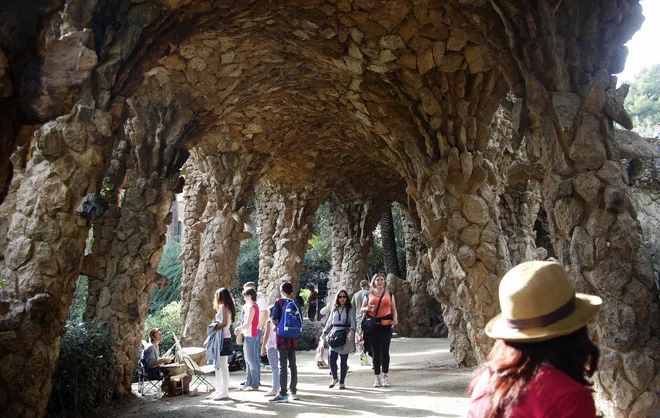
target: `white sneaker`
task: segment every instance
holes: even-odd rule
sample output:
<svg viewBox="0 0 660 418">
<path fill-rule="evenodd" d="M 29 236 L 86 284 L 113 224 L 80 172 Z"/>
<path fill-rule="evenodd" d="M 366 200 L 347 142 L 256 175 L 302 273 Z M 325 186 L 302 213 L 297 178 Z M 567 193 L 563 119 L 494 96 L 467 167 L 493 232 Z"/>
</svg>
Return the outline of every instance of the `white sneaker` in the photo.
<svg viewBox="0 0 660 418">
<path fill-rule="evenodd" d="M 225 394 L 217 393 L 217 395 L 216 393 L 212 399 L 212 400 L 217 401 L 222 400 L 229 399 L 229 394 Z"/>
<path fill-rule="evenodd" d="M 379 376 L 375 376 L 375 380 L 373 386 L 374 387 L 381 387 L 381 381 Z"/>
<path fill-rule="evenodd" d="M 383 375 L 382 380 L 382 386 L 385 387 L 389 387 L 388 378 L 388 376 L 387 375 Z"/>
</svg>

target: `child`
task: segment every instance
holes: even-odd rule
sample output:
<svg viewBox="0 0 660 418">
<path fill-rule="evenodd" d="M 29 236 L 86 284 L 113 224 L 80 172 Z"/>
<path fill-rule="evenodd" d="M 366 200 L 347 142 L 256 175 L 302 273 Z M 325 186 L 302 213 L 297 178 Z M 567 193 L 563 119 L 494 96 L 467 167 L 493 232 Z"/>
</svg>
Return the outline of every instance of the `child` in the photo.
<svg viewBox="0 0 660 418">
<path fill-rule="evenodd" d="M 270 318 L 266 323 L 264 336 L 261 348 L 261 356 L 267 355 L 272 374 L 272 390 L 263 396 L 273 396 L 277 395 L 280 389 L 277 342 L 276 329 L 272 321 Z M 273 308 L 272 305 L 269 309 L 269 314 L 272 314 Z"/>
<path fill-rule="evenodd" d="M 291 385 L 290 383 L 291 400 L 297 400 L 297 379 L 296 350 L 298 343 L 297 338 L 300 334 L 302 319 L 300 315 L 300 310 L 296 303 L 292 298 L 293 294 L 293 288 L 292 284 L 288 282 L 283 282 L 280 287 L 280 291 L 282 298 L 278 299 L 274 305 L 271 315 L 272 322 L 277 328 L 277 346 L 279 357 L 280 391 L 273 399 L 268 401 L 272 403 L 288 402 L 289 398 L 287 395 L 287 362 L 291 372 Z M 288 322 L 296 322 L 298 326 L 295 333 L 296 337 L 287 337 L 283 335 L 283 325 Z M 291 336 L 289 328 L 286 333 Z M 287 306 L 293 308 L 288 311 Z M 290 320 L 293 315 L 294 321 Z"/>
</svg>

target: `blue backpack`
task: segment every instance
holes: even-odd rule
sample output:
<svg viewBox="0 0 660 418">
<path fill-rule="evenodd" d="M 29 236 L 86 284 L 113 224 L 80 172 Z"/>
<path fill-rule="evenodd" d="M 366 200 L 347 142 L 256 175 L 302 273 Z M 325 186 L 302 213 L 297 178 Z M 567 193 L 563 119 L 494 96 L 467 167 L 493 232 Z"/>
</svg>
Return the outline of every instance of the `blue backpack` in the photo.
<svg viewBox="0 0 660 418">
<path fill-rule="evenodd" d="M 300 337 L 302 330 L 302 316 L 299 308 L 295 300 L 289 299 L 280 299 L 281 317 L 277 327 L 277 335 L 281 337 L 294 339 Z"/>
</svg>

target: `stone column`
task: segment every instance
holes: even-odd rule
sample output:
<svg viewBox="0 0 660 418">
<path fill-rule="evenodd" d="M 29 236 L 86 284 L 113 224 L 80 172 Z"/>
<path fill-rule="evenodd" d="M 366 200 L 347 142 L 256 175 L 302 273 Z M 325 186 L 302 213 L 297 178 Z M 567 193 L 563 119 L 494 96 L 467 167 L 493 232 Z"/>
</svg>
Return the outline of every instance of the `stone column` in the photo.
<svg viewBox="0 0 660 418">
<path fill-rule="evenodd" d="M 306 250 L 311 233 L 310 224 L 316 211 L 322 200 L 316 196 L 311 197 L 307 191 L 287 191 L 277 188 L 262 192 L 261 196 L 266 197 L 270 205 L 265 205 L 265 201 L 259 202 L 259 207 L 264 208 L 265 212 L 258 215 L 260 226 L 260 249 L 264 249 L 259 258 L 268 257 L 274 243 L 274 250 L 272 254 L 272 266 L 269 260 L 260 265 L 259 292 L 265 295 L 269 302 L 273 302 L 279 295 L 279 287 L 282 282 L 289 282 L 293 284 L 294 292 L 298 292 L 298 286 Z M 267 230 L 271 230 L 275 213 L 277 216 L 274 231 L 270 238 L 264 236 Z M 262 265 L 265 271 L 269 270 L 266 276 L 262 271 Z"/>
<path fill-rule="evenodd" d="M 339 290 L 344 289 L 351 295 L 360 289 L 359 282 L 365 277 L 369 256 L 373 247 L 373 232 L 386 205 L 375 202 L 360 200 L 352 200 L 334 195 L 329 200 L 332 223 L 332 267 L 328 284 L 328 298 L 332 299 Z"/>
<path fill-rule="evenodd" d="M 427 290 L 427 285 L 432 275 L 428 264 L 424 262 L 424 257 L 428 257 L 427 253 L 428 251 L 420 236 L 421 232 L 421 224 L 418 216 L 400 206 L 402 215 L 405 243 L 406 269 L 406 280 L 410 283 L 413 293 L 409 303 L 409 309 L 404 324 L 400 324 L 399 328 L 407 328 L 408 334 L 413 337 L 426 337 L 432 334 L 432 330 L 429 326 L 429 321 L 430 313 L 429 306 L 431 302 L 431 298 Z"/>
<path fill-rule="evenodd" d="M 270 273 L 274 264 L 274 256 L 276 249 L 275 233 L 277 225 L 277 221 L 280 211 L 280 203 L 279 198 L 273 186 L 265 180 L 261 180 L 256 187 L 256 208 L 257 212 L 256 221 L 257 231 L 259 235 L 259 290 L 263 289 L 267 286 L 270 279 Z"/>
<path fill-rule="evenodd" d="M 213 298 L 216 290 L 221 287 L 229 287 L 237 285 L 236 274 L 236 265 L 242 240 L 252 236 L 245 229 L 245 225 L 251 223 L 250 212 L 247 208 L 247 204 L 252 194 L 251 181 L 247 173 L 253 161 L 252 156 L 229 152 L 212 155 L 199 149 L 192 154 L 194 164 L 207 179 L 209 199 L 203 216 L 204 228 L 198 268 L 195 273 L 194 283 L 189 290 L 189 307 L 187 312 L 182 314 L 186 321 L 182 323 L 182 343 L 188 345 L 201 346 L 206 338 L 206 326 L 214 319 Z"/>
<path fill-rule="evenodd" d="M 611 112 L 607 112 L 607 101 L 616 94 L 616 78 L 610 78 L 606 70 L 601 70 L 580 90 L 580 94 L 561 92 L 537 92 L 549 98 L 556 121 L 545 115 L 536 115 L 540 128 L 528 133 L 528 137 L 544 145 L 540 158 L 546 170 L 541 190 L 556 254 L 569 271 L 577 291 L 597 294 L 603 297 L 604 302 L 593 329 L 593 337 L 599 342 L 601 351 L 600 371 L 595 378 L 596 397 L 598 408 L 608 416 L 635 416 L 645 411 L 657 411 L 660 406 L 660 357 L 656 354 L 660 343 L 660 304 L 651 265 L 639 250 L 642 234 L 627 183 L 626 173 L 612 144 L 614 131 Z"/>
<path fill-rule="evenodd" d="M 183 231 L 182 251 L 180 258 L 183 263 L 183 268 L 181 280 L 181 305 L 180 324 L 185 324 L 190 305 L 194 282 L 201 254 L 201 229 L 203 228 L 202 215 L 207 203 L 207 188 L 202 175 L 201 176 L 188 161 L 184 167 L 183 172 L 185 183 L 183 193 L 184 210 L 183 219 L 184 226 Z"/>
<path fill-rule="evenodd" d="M 89 96 L 74 107 L 72 113 L 42 125 L 34 134 L 27 163 L 20 158 L 13 159 L 14 173 L 7 197 L 0 208 L 0 278 L 6 284 L 0 287 L 0 336 L 0 415 L 8 417 L 32 417 L 43 415 L 51 390 L 51 378 L 55 368 L 63 333 L 63 329 L 79 272 L 89 225 L 78 213 L 85 194 L 96 191 L 101 179 L 103 163 L 102 144 L 111 141 L 111 116 L 94 108 L 95 104 Z"/>
<path fill-rule="evenodd" d="M 161 257 L 175 188 L 178 178 L 169 180 L 139 178 L 128 184 L 119 206 L 113 206 L 104 217 L 94 222 L 92 254 L 99 269 L 97 277 L 89 276 L 89 294 L 85 317 L 88 321 L 105 324 L 111 334 L 119 337 L 113 345 L 115 363 L 107 378 L 115 388 L 115 396 L 120 397 L 130 393 L 133 373 L 137 364 L 137 356 L 148 310 L 149 299 L 154 286 L 158 281 L 168 282 L 157 271 Z M 88 275 L 93 270 L 87 269 Z"/>
</svg>

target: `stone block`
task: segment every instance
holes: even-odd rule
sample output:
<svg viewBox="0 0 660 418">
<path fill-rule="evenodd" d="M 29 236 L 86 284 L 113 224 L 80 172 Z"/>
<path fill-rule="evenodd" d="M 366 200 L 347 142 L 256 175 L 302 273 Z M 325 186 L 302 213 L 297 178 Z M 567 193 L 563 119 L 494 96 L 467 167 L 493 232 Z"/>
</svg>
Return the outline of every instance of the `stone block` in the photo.
<svg viewBox="0 0 660 418">
<path fill-rule="evenodd" d="M 604 139 L 601 134 L 598 122 L 594 117 L 585 117 L 582 123 L 578 128 L 575 134 L 575 137 L 570 149 L 570 158 L 574 161 L 576 166 L 588 169 L 599 169 L 606 160 L 607 156 L 604 144 Z"/>
<path fill-rule="evenodd" d="M 471 223 L 483 226 L 487 224 L 490 218 L 488 207 L 483 198 L 473 194 L 464 194 L 461 199 L 463 204 L 462 208 L 462 212 L 466 219 Z"/>
</svg>

